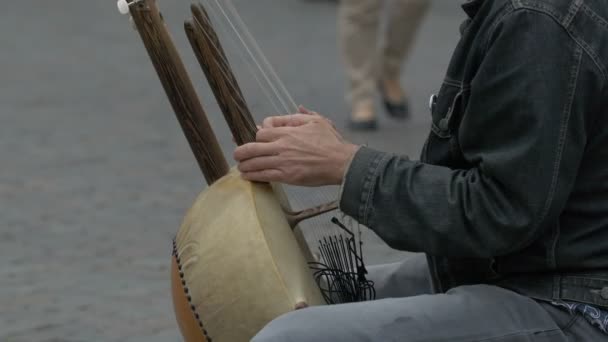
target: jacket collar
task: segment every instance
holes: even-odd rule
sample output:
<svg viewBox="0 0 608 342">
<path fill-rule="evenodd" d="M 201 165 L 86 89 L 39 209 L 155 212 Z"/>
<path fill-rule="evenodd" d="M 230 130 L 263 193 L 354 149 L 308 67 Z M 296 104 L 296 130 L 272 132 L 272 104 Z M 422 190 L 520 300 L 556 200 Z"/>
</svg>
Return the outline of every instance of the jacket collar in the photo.
<svg viewBox="0 0 608 342">
<path fill-rule="evenodd" d="M 471 19 L 477 14 L 482 5 L 485 0 L 467 0 L 462 6 L 463 9 L 466 13 Z"/>
</svg>

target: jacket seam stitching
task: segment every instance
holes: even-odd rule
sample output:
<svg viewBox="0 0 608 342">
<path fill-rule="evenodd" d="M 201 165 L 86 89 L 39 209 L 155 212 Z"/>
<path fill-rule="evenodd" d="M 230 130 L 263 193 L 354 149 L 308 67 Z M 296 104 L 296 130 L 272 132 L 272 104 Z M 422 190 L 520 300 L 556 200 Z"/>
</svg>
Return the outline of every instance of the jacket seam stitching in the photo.
<svg viewBox="0 0 608 342">
<path fill-rule="evenodd" d="M 523 5 L 518 9 L 523 10 L 528 10 L 533 11 L 538 13 L 542 13 L 550 16 L 551 17 L 563 27 L 563 23 L 560 19 L 559 13 L 552 8 L 548 6 L 534 2 L 525 2 L 527 3 Z"/>
<path fill-rule="evenodd" d="M 491 37 L 493 36 L 498 26 L 503 20 L 507 15 L 512 14 L 515 10 L 515 6 L 511 3 L 507 3 L 498 10 L 503 11 L 499 17 L 495 19 L 491 25 L 487 35 L 485 39 L 481 45 L 481 51 L 487 52 L 490 42 Z"/>
<path fill-rule="evenodd" d="M 363 191 L 361 194 L 360 201 L 361 201 L 359 206 L 358 215 L 364 225 L 367 225 L 367 216 L 368 202 L 370 197 L 370 193 L 372 190 L 371 179 L 379 158 L 380 158 L 380 155 L 376 155 L 370 164 L 368 171 L 365 176 L 363 186 Z"/>
<path fill-rule="evenodd" d="M 568 12 L 562 23 L 565 27 L 569 27 L 573 20 L 579 12 L 581 7 L 583 4 L 582 0 L 575 0 L 571 5 L 568 10 Z"/>
<path fill-rule="evenodd" d="M 573 30 L 567 29 L 567 31 L 570 36 L 584 51 L 591 59 L 600 72 L 604 78 L 604 81 L 608 81 L 608 72 L 604 66 L 601 63 L 597 55 L 593 52 L 591 47 L 587 43 L 582 40 L 577 36 Z"/>
<path fill-rule="evenodd" d="M 558 275 L 555 276 L 551 278 L 553 278 L 552 284 L 553 282 L 552 293 L 552 299 L 555 300 L 560 300 L 561 288 L 561 277 Z"/>
<path fill-rule="evenodd" d="M 593 52 L 590 46 L 581 40 L 579 41 L 572 30 L 568 30 L 574 40 L 578 43 L 585 47 L 585 51 L 589 56 L 605 78 L 605 81 L 608 80 L 608 72 L 605 66 L 601 61 L 601 58 L 594 53 Z M 608 22 L 598 15 L 595 11 L 585 4 L 583 4 L 581 8 L 584 13 L 588 15 L 598 24 L 607 29 L 608 29 Z"/>
<path fill-rule="evenodd" d="M 440 128 L 433 122 L 431 122 L 431 128 L 434 134 L 440 138 L 443 139 L 447 139 L 452 137 L 451 133 L 448 131 L 445 132 Z"/>
<path fill-rule="evenodd" d="M 446 76 L 443 83 L 446 85 L 457 87 L 463 89 L 470 89 L 472 85 L 468 84 L 464 84 L 464 82 L 462 81 L 458 81 Z"/>
<path fill-rule="evenodd" d="M 513 8 L 519 8 L 523 6 L 522 1 L 523 0 L 511 0 Z"/>
<path fill-rule="evenodd" d="M 560 134 L 556 154 L 556 159 L 554 163 L 552 178 L 550 189 L 542 212 L 534 226 L 538 227 L 545 218 L 549 211 L 554 198 L 555 193 L 558 180 L 559 170 L 561 166 L 562 157 L 565 144 L 565 138 L 570 119 L 576 91 L 577 87 L 578 79 L 582 62 L 583 50 L 579 47 L 575 52 L 575 57 L 577 60 L 576 64 L 571 71 L 571 80 L 569 86 L 569 95 L 568 102 L 564 109 L 560 130 Z"/>
<path fill-rule="evenodd" d="M 527 10 L 532 11 L 549 16 L 568 33 L 577 46 L 574 56 L 578 59 L 577 64 L 572 70 L 573 74 L 571 77 L 570 92 L 568 102 L 564 109 L 565 113 L 562 124 L 560 128 L 560 135 L 557 152 L 557 158 L 555 162 L 549 194 L 545 202 L 542 212 L 534 226 L 535 228 L 539 226 L 545 218 L 549 211 L 553 200 L 557 183 L 557 177 L 561 163 L 562 154 L 565 144 L 565 136 L 570 117 L 575 94 L 583 58 L 583 52 L 592 56 L 592 52 L 585 48 L 586 44 L 582 41 L 577 40 L 574 36 L 573 32 L 562 24 L 551 10 L 542 6 L 538 6 L 528 5 L 513 11 L 512 14 L 519 10 L 523 11 Z M 597 67 L 601 69 L 603 75 L 607 77 L 600 65 L 596 63 Z M 594 61 L 595 59 L 591 57 Z"/>
<path fill-rule="evenodd" d="M 567 283 L 565 284 L 571 284 L 569 283 L 568 283 L 568 279 L 576 279 L 588 281 L 595 281 L 604 282 L 608 281 L 604 278 L 597 278 L 593 277 L 593 275 L 578 276 L 570 275 L 563 275 L 562 278 L 563 281 Z"/>
<path fill-rule="evenodd" d="M 597 23 L 603 27 L 608 28 L 608 21 L 607 21 L 600 16 L 591 8 L 588 5 L 584 4 L 581 7 L 583 11 L 587 14 L 591 16 L 591 18 L 597 22 Z"/>
<path fill-rule="evenodd" d="M 554 230 L 553 239 L 551 246 L 550 253 L 548 253 L 549 257 L 548 263 L 550 268 L 556 269 L 557 267 L 557 247 L 559 240 L 561 236 L 561 227 L 559 223 L 556 223 L 556 226 Z"/>
<path fill-rule="evenodd" d="M 571 30 L 571 26 L 565 27 L 555 12 L 549 8 L 545 6 L 541 6 L 537 4 L 527 4 L 522 7 L 515 9 L 512 13 L 516 11 L 530 11 L 546 15 L 551 18 L 567 32 L 571 39 L 579 45 L 582 46 L 584 51 L 588 55 L 599 70 L 603 77 L 605 81 L 608 81 L 608 71 L 601 62 L 599 57 L 593 52 L 590 46 L 583 41 Z M 484 47 L 484 51 L 487 51 L 489 40 Z M 586 5 L 582 5 L 582 9 L 585 10 Z M 494 33 L 494 29 L 493 29 L 490 36 Z M 504 16 L 500 18 L 501 20 Z"/>
<path fill-rule="evenodd" d="M 598 290 L 602 289 L 601 285 L 594 286 L 593 284 L 580 284 L 570 283 L 566 282 L 564 285 L 580 288 L 591 290 Z"/>
<path fill-rule="evenodd" d="M 372 211 L 371 203 L 373 200 L 375 194 L 375 190 L 379 172 L 381 168 L 392 156 L 388 154 L 380 155 L 375 168 L 371 176 L 370 183 L 370 189 L 368 193 L 367 204 L 366 202 L 365 220 L 367 226 L 370 220 L 370 214 Z"/>
<path fill-rule="evenodd" d="M 369 226 L 369 219 L 371 208 L 371 202 L 374 196 L 374 192 L 378 174 L 380 168 L 384 160 L 389 158 L 389 155 L 385 155 L 379 154 L 374 160 L 370 169 L 367 177 L 366 182 L 368 186 L 366 197 L 364 199 L 362 216 L 364 225 Z"/>
</svg>

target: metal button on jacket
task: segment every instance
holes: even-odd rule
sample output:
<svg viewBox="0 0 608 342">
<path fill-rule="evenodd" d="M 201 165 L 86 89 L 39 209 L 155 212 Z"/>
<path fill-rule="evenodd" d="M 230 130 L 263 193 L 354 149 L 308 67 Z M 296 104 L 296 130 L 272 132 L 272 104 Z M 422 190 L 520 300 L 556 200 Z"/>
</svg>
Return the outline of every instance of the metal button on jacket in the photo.
<svg viewBox="0 0 608 342">
<path fill-rule="evenodd" d="M 429 102 L 429 109 L 431 113 L 433 113 L 437 100 L 437 96 L 436 94 L 432 94 L 430 97 Z"/>
</svg>

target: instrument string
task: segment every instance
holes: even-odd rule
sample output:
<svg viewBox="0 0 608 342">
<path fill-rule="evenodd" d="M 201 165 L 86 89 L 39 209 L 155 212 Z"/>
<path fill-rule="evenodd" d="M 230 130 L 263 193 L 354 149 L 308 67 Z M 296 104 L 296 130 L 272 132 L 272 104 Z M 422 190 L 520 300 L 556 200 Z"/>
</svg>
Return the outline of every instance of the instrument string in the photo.
<svg viewBox="0 0 608 342">
<path fill-rule="evenodd" d="M 276 104 L 268 94 L 267 88 L 262 84 L 257 74 L 256 69 L 251 67 L 252 63 L 248 59 L 242 52 L 242 49 L 235 49 L 240 53 L 238 54 L 241 59 L 246 65 L 249 71 L 257 81 L 261 89 L 265 91 L 266 97 L 276 108 Z M 221 73 L 228 82 L 227 82 L 234 92 L 238 87 L 232 82 L 234 82 L 232 78 L 227 77 L 228 72 L 224 69 L 230 65 L 225 54 L 219 53 L 216 55 L 223 59 L 220 61 L 214 61 Z M 324 203 L 329 202 L 330 196 L 318 196 L 320 193 L 315 191 L 311 193 L 315 198 L 315 203 Z M 224 34 L 231 38 L 230 42 L 236 45 L 236 43 L 233 37 L 226 28 L 224 21 L 219 21 L 219 25 Z M 211 38 L 206 30 L 202 30 L 204 33 L 211 46 L 215 50 L 220 50 L 221 48 L 215 44 L 214 40 L 209 38 Z M 292 196 L 292 199 L 296 199 L 299 208 L 304 208 L 308 204 L 300 200 L 303 196 Z M 218 16 L 215 6 L 211 6 L 210 10 L 216 19 Z M 200 27 L 202 25 L 195 16 L 195 21 Z M 311 197 L 310 191 L 306 197 Z M 223 12 L 228 15 L 231 12 Z M 276 96 L 280 96 L 277 92 Z M 249 58 L 253 58 L 250 55 Z M 266 79 L 270 79 L 268 76 Z"/>
<path fill-rule="evenodd" d="M 374 297 L 373 283 L 365 279 L 366 270 L 362 250 L 363 246 L 361 225 L 340 211 L 337 215 L 341 217 L 341 221 L 334 217 L 333 224 L 329 224 L 332 213 L 320 215 L 310 219 L 303 223 L 306 239 L 309 244 L 317 247 L 319 251 L 316 261 L 311 267 L 319 284 L 326 284 L 324 295 L 329 302 L 341 302 L 366 300 Z M 298 112 L 298 108 L 291 95 L 266 57 L 231 0 L 204 0 L 218 23 L 220 28 L 234 46 L 241 60 L 278 114 Z M 333 196 L 329 194 L 328 188 L 318 188 L 312 191 L 298 187 L 288 186 L 286 190 L 291 200 L 296 204 L 295 208 L 302 209 L 309 207 L 311 200 L 319 204 L 325 203 L 336 197 L 337 191 L 332 191 Z M 215 61 L 233 90 L 238 89 L 222 66 L 228 66 L 227 56 L 223 56 L 223 61 Z M 220 49 L 209 36 L 206 30 L 202 30 L 214 49 Z M 345 236 L 344 231 L 350 233 Z"/>
<path fill-rule="evenodd" d="M 216 20 L 219 24 L 220 29 L 224 34 L 225 36 L 229 37 L 229 41 L 234 48 L 241 62 L 244 63 L 250 73 L 256 82 L 258 86 L 263 92 L 265 97 L 270 103 L 276 112 L 277 114 L 282 112 L 281 107 L 273 97 L 270 92 L 271 92 L 261 79 L 255 70 L 256 70 L 251 61 L 246 57 L 236 41 L 233 35 L 231 35 L 224 22 L 220 20 Z M 229 84 L 233 91 L 236 91 L 237 86 L 231 78 L 227 77 L 227 72 L 223 68 L 219 68 L 223 76 L 227 79 Z M 218 50 L 220 49 L 210 37 L 207 31 L 203 29 L 203 32 L 208 40 L 211 44 L 213 49 Z M 214 6 L 208 6 L 214 17 L 220 17 Z M 224 65 L 229 65 L 226 55 L 219 54 L 223 60 L 221 61 L 225 63 Z M 194 17 L 194 21 L 200 26 L 202 26 L 198 19 Z M 219 62 L 215 60 L 215 63 L 221 66 Z M 275 92 L 274 96 L 279 96 Z M 203 1 L 208 4 L 207 0 Z"/>
<path fill-rule="evenodd" d="M 266 83 L 272 90 L 272 91 L 280 102 L 282 107 L 286 111 L 283 113 L 288 113 L 297 111 L 297 107 L 291 98 L 284 99 L 275 85 L 276 79 L 273 81 L 271 77 L 272 73 L 267 72 L 260 61 L 259 58 L 254 51 L 259 52 L 250 46 L 250 44 L 256 44 L 250 40 L 251 35 L 246 35 L 245 38 L 236 25 L 245 25 L 242 21 L 236 21 L 237 24 L 234 23 L 235 20 L 231 19 L 230 14 L 234 15 L 234 12 L 227 11 L 219 0 L 209 0 L 216 4 L 217 8 L 234 34 L 235 34 L 237 39 L 241 42 L 241 45 L 249 56 L 257 69 L 263 77 Z M 249 32 L 249 30 L 245 27 L 239 27 L 244 32 Z M 291 106 L 288 104 L 291 99 Z"/>
<path fill-rule="evenodd" d="M 244 46 L 247 53 L 248 58 L 244 56 L 243 49 L 236 48 L 239 55 L 246 65 L 249 73 L 251 73 L 264 92 L 268 94 L 268 89 L 261 84 L 260 78 L 257 74 L 259 73 L 269 86 L 272 92 L 281 104 L 285 113 L 292 113 L 298 110 L 288 90 L 262 51 L 257 42 L 239 14 L 233 3 L 230 1 L 223 2 L 228 9 L 223 8 L 222 2 L 215 0 L 205 0 L 213 13 L 215 18 L 220 18 L 224 20 L 219 20 L 222 31 L 230 37 L 230 42 L 236 45 L 235 35 L 239 38 L 240 46 Z M 329 201 L 331 197 L 326 191 L 316 191 L 312 192 L 308 192 L 306 197 L 316 204 L 324 203 Z M 298 208 L 306 208 L 311 204 L 302 200 L 303 196 L 291 196 Z M 277 106 L 270 96 L 266 95 L 266 97 L 276 109 Z M 290 103 L 292 107 L 291 111 L 285 103 Z M 238 33 L 239 29 L 243 34 Z M 289 187 L 291 191 L 294 187 Z"/>
<path fill-rule="evenodd" d="M 208 3 L 215 4 L 212 8 L 216 16 L 221 12 L 222 21 L 224 30 L 226 30 L 226 25 L 228 25 L 241 44 L 245 49 L 256 68 L 254 69 L 250 68 L 249 72 L 256 76 L 254 70 L 258 70 L 271 89 L 281 104 L 290 103 L 292 107 L 290 111 L 289 106 L 284 105 L 285 113 L 290 113 L 297 112 L 298 109 L 291 95 L 273 67 L 261 49 L 258 43 L 231 0 L 204 0 Z M 319 204 L 327 201 L 331 198 L 326 191 L 314 191 L 315 197 Z M 234 43 L 234 36 L 230 35 Z M 246 65 L 251 66 L 251 61 Z M 242 54 L 242 49 L 238 49 Z"/>
<path fill-rule="evenodd" d="M 290 104 L 292 109 L 297 111 L 298 107 L 293 99 L 293 98 L 283 82 L 261 49 L 257 41 L 239 14 L 236 8 L 231 0 L 226 0 L 226 4 L 230 12 L 232 13 L 238 24 L 242 29 L 254 49 L 264 65 L 266 66 L 266 70 L 270 73 L 276 84 L 282 92 L 288 104 Z M 214 0 L 217 2 L 220 0 Z"/>
</svg>

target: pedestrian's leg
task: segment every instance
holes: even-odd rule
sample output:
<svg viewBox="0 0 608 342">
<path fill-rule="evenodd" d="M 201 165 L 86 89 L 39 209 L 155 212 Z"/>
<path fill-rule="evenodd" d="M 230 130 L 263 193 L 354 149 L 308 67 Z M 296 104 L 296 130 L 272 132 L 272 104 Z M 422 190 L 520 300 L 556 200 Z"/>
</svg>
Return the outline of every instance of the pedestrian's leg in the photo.
<svg viewBox="0 0 608 342">
<path fill-rule="evenodd" d="M 552 316 L 536 301 L 501 288 L 484 285 L 476 285 L 456 288 L 445 294 L 427 295 L 403 298 L 396 298 L 349 304 L 313 307 L 286 314 L 273 321 L 254 338 L 253 342 L 306 342 L 343 341 L 358 342 L 363 341 L 404 342 L 470 342 L 489 341 L 512 342 L 567 342 L 567 338 Z"/>
<path fill-rule="evenodd" d="M 386 36 L 383 48 L 381 76 L 384 79 L 399 79 L 402 71 L 402 67 L 407 60 L 411 49 L 415 40 L 416 35 L 424 17 L 430 6 L 430 0 L 393 0 L 388 11 L 389 17 Z"/>
<path fill-rule="evenodd" d="M 386 37 L 382 51 L 382 58 L 380 74 L 380 89 L 383 96 L 385 105 L 388 113 L 397 118 L 404 118 L 408 116 L 409 112 L 406 94 L 400 82 L 400 78 L 403 66 L 407 60 L 414 42 L 417 31 L 428 9 L 430 4 L 429 0 L 393 0 L 389 9 L 389 18 L 387 29 Z"/>
<path fill-rule="evenodd" d="M 353 122 L 370 122 L 374 119 L 373 98 L 377 76 L 378 39 L 379 19 L 380 10 L 383 0 L 348 0 L 340 2 L 338 17 L 339 44 L 341 48 L 347 73 L 350 83 L 348 97 L 352 105 L 353 112 L 352 117 Z"/>
</svg>

